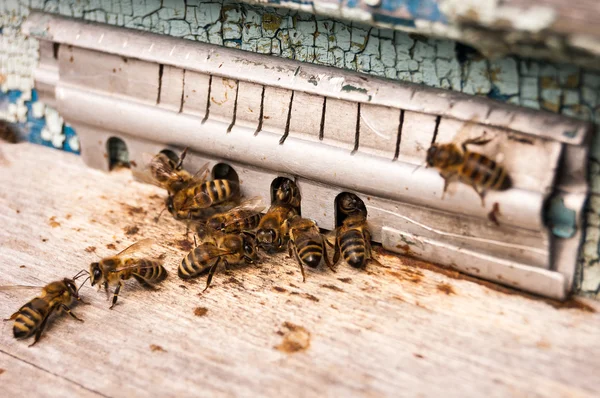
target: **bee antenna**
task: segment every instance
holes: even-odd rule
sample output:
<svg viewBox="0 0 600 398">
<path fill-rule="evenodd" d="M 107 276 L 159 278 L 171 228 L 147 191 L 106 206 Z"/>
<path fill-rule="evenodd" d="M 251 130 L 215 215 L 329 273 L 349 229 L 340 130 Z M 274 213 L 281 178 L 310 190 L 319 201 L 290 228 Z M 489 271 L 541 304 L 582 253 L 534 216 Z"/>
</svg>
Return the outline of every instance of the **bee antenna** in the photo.
<svg viewBox="0 0 600 398">
<path fill-rule="evenodd" d="M 165 206 L 160 212 L 156 218 L 155 216 L 155 221 L 157 224 L 159 220 L 164 211 L 168 208 Z"/>
<path fill-rule="evenodd" d="M 425 165 L 426 165 L 426 162 L 424 162 L 420 164 L 410 173 L 413 174 L 419 169 Z"/>
<path fill-rule="evenodd" d="M 83 269 L 77 273 L 72 279 L 73 280 L 75 280 L 82 276 L 86 274 L 89 275 L 89 272 L 87 270 Z"/>
<path fill-rule="evenodd" d="M 87 281 L 90 280 L 90 276 L 88 276 L 80 285 L 77 290 L 77 294 L 78 294 L 80 290 Z"/>
<path fill-rule="evenodd" d="M 184 160 L 187 154 L 189 147 L 186 147 L 182 152 L 179 158 L 179 160 L 175 167 L 176 170 L 179 170 L 182 166 Z"/>
</svg>

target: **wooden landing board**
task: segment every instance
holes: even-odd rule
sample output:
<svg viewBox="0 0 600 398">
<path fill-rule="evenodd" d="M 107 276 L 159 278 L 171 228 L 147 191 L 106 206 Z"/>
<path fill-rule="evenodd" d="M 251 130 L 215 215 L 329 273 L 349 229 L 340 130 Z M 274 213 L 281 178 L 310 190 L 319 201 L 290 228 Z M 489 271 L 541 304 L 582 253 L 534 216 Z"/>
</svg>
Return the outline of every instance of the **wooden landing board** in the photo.
<svg viewBox="0 0 600 398">
<path fill-rule="evenodd" d="M 185 228 L 165 215 L 158 225 L 153 220 L 162 205 L 162 190 L 132 181 L 128 169 L 107 174 L 86 168 L 77 156 L 28 144 L 0 145 L 10 164 L 0 169 L 0 284 L 41 284 L 72 275 L 99 257 L 115 253 L 137 240 L 151 236 L 162 243 L 156 253 L 164 252 L 170 276 L 158 292 L 150 292 L 128 281 L 117 306 L 110 311 L 104 293 L 85 285 L 81 293 L 92 305 L 75 305 L 74 312 L 86 321 L 81 324 L 65 316 L 53 320 L 38 345 L 28 349 L 29 341 L 14 341 L 11 322 L 0 323 L 0 384 L 3 396 L 30 391 L 33 395 L 126 397 L 137 396 L 463 396 L 595 396 L 600 389 L 600 314 L 576 309 L 557 309 L 545 302 L 489 289 L 482 285 L 428 270 L 421 262 L 389 255 L 379 256 L 380 265 L 359 272 L 343 264 L 335 274 L 326 269 L 308 270 L 306 283 L 302 283 L 298 266 L 282 254 L 257 266 L 218 273 L 210 290 L 200 295 L 206 279 L 189 284 L 177 278 L 176 267 L 190 244 L 182 240 Z M 31 291 L 0 291 L 0 316 L 7 317 L 33 296 Z M 298 344 L 282 343 L 291 333 Z M 587 303 L 600 310 L 597 302 Z"/>
</svg>

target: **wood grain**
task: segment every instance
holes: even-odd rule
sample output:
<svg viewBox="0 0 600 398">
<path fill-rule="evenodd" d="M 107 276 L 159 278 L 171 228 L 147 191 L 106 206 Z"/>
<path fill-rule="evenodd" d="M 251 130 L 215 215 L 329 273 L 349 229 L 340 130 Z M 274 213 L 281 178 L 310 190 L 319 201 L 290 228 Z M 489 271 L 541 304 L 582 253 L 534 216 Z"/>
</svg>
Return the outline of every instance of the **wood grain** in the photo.
<svg viewBox="0 0 600 398">
<path fill-rule="evenodd" d="M 92 304 L 73 307 L 85 324 L 63 316 L 52 321 L 38 345 L 28 349 L 29 341 L 14 341 L 10 322 L 0 324 L 0 385 L 7 396 L 30 392 L 35 395 L 128 397 L 133 396 L 467 396 L 595 396 L 600 388 L 599 314 L 575 309 L 556 309 L 545 302 L 490 289 L 482 285 L 428 270 L 415 260 L 380 254 L 381 266 L 370 265 L 365 272 L 342 265 L 335 274 L 326 269 L 308 270 L 306 283 L 302 283 L 298 265 L 281 254 L 257 266 L 217 273 L 210 290 L 201 295 L 205 279 L 185 283 L 176 277 L 176 268 L 186 251 L 180 249 L 185 228 L 166 216 L 157 225 L 153 220 L 161 207 L 163 194 L 158 188 L 133 181 L 127 169 L 108 174 L 86 168 L 77 156 L 28 144 L 0 145 L 9 165 L 0 166 L 0 284 L 41 284 L 72 275 L 99 257 L 112 254 L 136 240 L 153 236 L 160 244 L 155 253 L 164 252 L 170 276 L 155 293 L 128 281 L 114 310 L 110 310 L 104 294 L 86 285 L 81 294 Z M 33 296 L 30 291 L 0 291 L 0 316 L 6 317 Z M 286 350 L 295 325 L 302 341 L 298 350 Z M 132 226 L 140 231 L 128 236 Z"/>
</svg>

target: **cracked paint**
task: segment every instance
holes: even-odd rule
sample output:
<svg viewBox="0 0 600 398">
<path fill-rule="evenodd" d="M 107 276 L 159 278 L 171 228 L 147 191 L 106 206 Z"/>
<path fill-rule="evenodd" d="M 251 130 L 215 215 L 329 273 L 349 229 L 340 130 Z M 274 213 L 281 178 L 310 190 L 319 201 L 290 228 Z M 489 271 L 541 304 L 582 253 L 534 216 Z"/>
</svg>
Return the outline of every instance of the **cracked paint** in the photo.
<svg viewBox="0 0 600 398">
<path fill-rule="evenodd" d="M 20 123 L 29 133 L 30 140 L 51 146 L 78 151 L 76 134 L 52 109 L 36 101 L 32 73 L 38 58 L 38 42 L 20 34 L 18 27 L 31 8 L 77 18 L 163 34 L 316 64 L 348 69 L 362 73 L 482 96 L 535 109 L 540 109 L 600 123 L 600 72 L 585 70 L 576 66 L 528 60 L 517 57 L 502 57 L 492 60 L 463 45 L 447 39 L 433 39 L 400 31 L 368 25 L 358 22 L 313 15 L 296 9 L 264 7 L 228 1 L 184 0 L 3 0 L 0 4 L 0 118 Z M 600 285 L 599 246 L 600 214 L 600 139 L 591 150 L 590 177 L 593 192 L 587 215 L 589 228 L 582 252 L 583 278 L 580 284 L 583 291 L 592 294 Z M 550 17 L 531 22 L 528 14 L 519 16 L 525 29 L 534 30 L 547 23 Z M 414 8 L 407 12 L 423 15 L 440 11 Z M 481 15 L 491 24 L 498 23 L 498 15 Z M 394 8 L 400 3 L 383 0 L 381 7 Z M 404 2 L 415 7 L 432 1 Z M 461 2 L 467 6 L 475 1 Z M 445 1 L 457 5 L 457 1 Z"/>
</svg>

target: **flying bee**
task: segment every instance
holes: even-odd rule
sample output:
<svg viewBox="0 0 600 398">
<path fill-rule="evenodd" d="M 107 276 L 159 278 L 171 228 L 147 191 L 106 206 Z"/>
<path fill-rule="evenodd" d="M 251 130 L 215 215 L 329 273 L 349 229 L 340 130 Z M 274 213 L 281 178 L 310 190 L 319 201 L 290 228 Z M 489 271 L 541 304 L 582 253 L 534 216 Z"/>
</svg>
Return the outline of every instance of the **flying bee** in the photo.
<svg viewBox="0 0 600 398">
<path fill-rule="evenodd" d="M 183 162 L 187 154 L 188 148 L 186 147 L 178 158 L 173 158 L 162 152 L 157 154 L 152 157 L 147 166 L 148 171 L 151 177 L 153 183 L 167 190 L 170 195 L 171 195 L 178 191 L 188 184 L 193 177 L 190 173 L 183 169 Z"/>
<path fill-rule="evenodd" d="M 335 267 L 341 255 L 348 264 L 355 268 L 364 268 L 368 262 L 372 262 L 379 263 L 372 257 L 371 240 L 371 236 L 365 215 L 360 214 L 356 214 L 347 217 L 336 231 L 336 235 L 333 262 Z"/>
<path fill-rule="evenodd" d="M 472 139 L 468 139 L 462 142 L 460 150 L 456 143 L 438 144 L 434 143 L 427 151 L 426 162 L 429 167 L 434 167 L 438 169 L 444 181 L 443 198 L 445 194 L 451 178 L 457 175 L 461 181 L 470 185 L 481 198 L 482 205 L 485 205 L 484 200 L 484 196 L 487 190 L 494 190 L 501 191 L 509 189 L 512 185 L 510 177 L 505 168 L 486 156 L 476 152 L 469 151 L 467 145 L 484 145 L 491 141 L 491 139 L 482 139 L 482 137 Z"/>
<path fill-rule="evenodd" d="M 208 273 L 207 283 L 204 291 L 209 287 L 218 265 L 222 262 L 225 266 L 241 264 L 251 264 L 256 262 L 258 257 L 255 240 L 253 235 L 245 232 L 228 234 L 214 231 L 211 235 L 187 254 L 183 259 L 178 269 L 178 276 L 183 279 L 191 279 Z"/>
<path fill-rule="evenodd" d="M 183 220 L 188 219 L 206 219 L 217 211 L 221 212 L 229 210 L 238 203 L 240 194 L 239 184 L 234 181 L 224 179 L 220 179 L 208 181 L 206 179 L 208 172 L 208 164 L 205 164 L 187 184 L 172 195 L 167 198 L 166 206 L 170 213 L 177 219 Z"/>
<path fill-rule="evenodd" d="M 87 272 L 83 271 L 72 278 L 66 278 L 48 284 L 42 288 L 41 295 L 33 299 L 24 305 L 16 312 L 12 314 L 10 318 L 4 321 L 14 320 L 13 331 L 13 336 L 17 339 L 23 339 L 31 337 L 35 334 L 34 341 L 30 346 L 32 346 L 38 342 L 46 326 L 49 317 L 56 311 L 63 311 L 67 313 L 76 320 L 83 322 L 83 320 L 78 317 L 70 310 L 69 306 L 74 298 L 78 301 L 83 302 L 78 292 L 87 279 L 77 288 L 75 280 Z M 32 286 L 2 286 L 0 290 L 6 290 L 14 288 L 39 288 Z"/>
<path fill-rule="evenodd" d="M 111 308 L 112 309 L 117 301 L 120 290 L 126 280 L 132 277 L 138 281 L 143 287 L 150 288 L 154 288 L 154 285 L 166 279 L 167 275 L 167 271 L 163 266 L 161 261 L 157 259 L 140 256 L 140 251 L 144 248 L 151 246 L 154 242 L 152 239 L 144 239 L 131 245 L 116 255 L 104 258 L 97 262 L 90 263 L 90 268 L 91 286 L 99 284 L 99 290 L 102 284 L 109 299 L 109 285 L 117 285 L 114 292 Z"/>
<path fill-rule="evenodd" d="M 301 197 L 299 189 L 297 185 L 292 181 L 288 179 L 284 179 L 282 183 L 277 187 L 273 203 L 278 204 L 285 204 L 289 205 L 293 207 L 298 211 L 300 210 Z"/>
<path fill-rule="evenodd" d="M 289 232 L 288 248 L 290 257 L 294 256 L 299 263 L 303 279 L 305 281 L 304 265 L 316 269 L 323 259 L 328 267 L 334 271 L 328 257 L 324 237 L 320 232 L 317 224 L 313 221 L 296 215 L 285 221 L 285 227 Z"/>
<path fill-rule="evenodd" d="M 257 245 L 264 250 L 268 252 L 272 252 L 281 250 L 289 237 L 286 220 L 287 220 L 298 214 L 297 210 L 290 205 L 284 204 L 273 204 L 262 218 L 258 226 L 256 237 Z"/>
<path fill-rule="evenodd" d="M 255 229 L 259 224 L 262 217 L 261 213 L 265 208 L 260 197 L 254 197 L 243 202 L 238 206 L 235 207 L 224 213 L 215 214 L 208 219 L 206 224 L 210 229 L 227 233 L 239 232 L 244 231 L 249 231 Z"/>
</svg>

